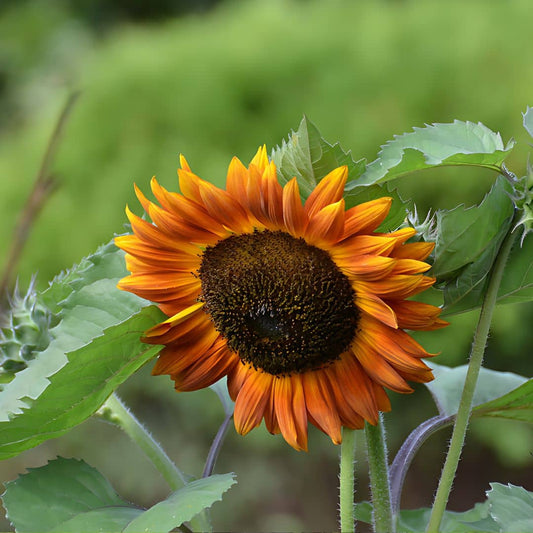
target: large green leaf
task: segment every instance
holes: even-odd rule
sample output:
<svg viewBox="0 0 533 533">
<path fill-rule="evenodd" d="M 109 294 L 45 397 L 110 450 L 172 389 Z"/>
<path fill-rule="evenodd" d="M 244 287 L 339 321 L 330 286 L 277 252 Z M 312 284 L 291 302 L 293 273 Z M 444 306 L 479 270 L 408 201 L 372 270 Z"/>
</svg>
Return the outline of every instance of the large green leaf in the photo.
<svg viewBox="0 0 533 533">
<path fill-rule="evenodd" d="M 149 531 L 166 533 L 186 522 L 221 499 L 222 495 L 236 482 L 233 474 L 215 475 L 192 482 L 147 510 L 138 508 L 120 498 L 109 483 L 99 472 L 82 461 L 59 458 L 42 467 L 34 469 L 12 482 L 7 483 L 3 501 L 8 517 L 18 532 L 61 532 L 82 533 L 90 531 L 112 532 L 121 531 L 131 533 Z"/>
<path fill-rule="evenodd" d="M 51 332 L 53 339 L 49 346 L 26 370 L 19 372 L 0 394 L 0 458 L 10 457 L 49 438 L 56 437 L 91 416 L 117 387 L 158 352 L 159 347 L 146 345 L 140 342 L 141 333 L 162 319 L 160 311 L 144 300 L 115 288 L 119 278 L 126 274 L 122 253 L 109 243 L 71 272 L 57 278 L 45 295 L 46 302 L 55 312 L 59 312 L 60 322 Z"/>
<path fill-rule="evenodd" d="M 413 132 L 397 136 L 383 145 L 377 159 L 368 165 L 365 171 L 354 185 L 371 184 L 391 180 L 414 171 L 432 167 L 456 165 L 467 165 L 484 167 L 498 171 L 505 158 L 513 148 L 514 142 L 509 142 L 505 147 L 502 141 L 501 136 L 480 123 L 463 122 L 457 120 L 450 124 L 437 124 L 429 125 L 423 128 L 414 128 Z"/>
<path fill-rule="evenodd" d="M 508 417 L 527 420 L 533 422 L 533 418 L 529 418 L 533 413 L 533 407 L 531 403 L 531 380 L 513 373 L 502 372 L 481 368 L 473 400 L 473 404 L 476 408 L 474 412 L 480 415 L 487 415 L 490 410 L 490 403 L 496 402 L 494 405 L 495 409 L 501 411 L 509 408 Z M 441 415 L 446 416 L 456 415 L 464 384 L 468 366 L 464 365 L 453 368 L 437 365 L 432 362 L 428 362 L 432 369 L 435 376 L 434 380 L 425 384 L 430 391 Z M 529 410 L 529 417 L 521 418 L 516 410 Z"/>
<path fill-rule="evenodd" d="M 277 167 L 279 181 L 283 185 L 296 176 L 302 198 L 307 198 L 311 192 L 325 175 L 339 166 L 347 165 L 349 173 L 348 178 L 349 182 L 357 179 L 365 169 L 365 160 L 354 161 L 350 152 L 344 152 L 338 143 L 332 145 L 322 138 L 319 131 L 313 123 L 304 116 L 297 131 L 293 131 L 289 136 L 287 141 L 283 140 L 281 145 L 274 149 L 271 156 Z"/>
<path fill-rule="evenodd" d="M 513 419 L 533 423 L 533 379 L 529 379 L 516 388 L 501 396 L 490 401 L 487 401 L 476 406 L 473 411 L 473 416 L 487 416 Z M 509 385 L 511 384 L 511 380 L 509 380 Z"/>
<path fill-rule="evenodd" d="M 491 489 L 487 494 L 491 517 L 500 525 L 500 530 L 509 533 L 522 533 L 533 532 L 533 493 L 528 491 L 521 487 L 509 484 L 505 485 L 498 483 L 490 483 Z"/>
<path fill-rule="evenodd" d="M 443 315 L 464 312 L 480 306 L 488 283 L 488 277 L 502 243 L 510 228 L 514 213 L 513 203 L 509 196 L 510 186 L 506 180 L 500 176 L 491 190 L 485 197 L 479 206 L 466 209 L 459 207 L 451 211 L 437 212 L 437 234 L 434 263 L 430 273 L 437 278 L 437 283 L 445 281 Z M 522 272 L 516 272 L 513 286 L 523 283 L 515 278 Z"/>
<path fill-rule="evenodd" d="M 63 531 L 81 531 L 74 528 L 61 528 L 71 520 L 78 516 L 83 516 L 94 509 L 108 509 L 108 514 L 101 519 L 110 520 L 114 516 L 118 518 L 112 524 L 114 528 L 103 531 L 113 531 L 120 530 L 136 516 L 142 513 L 142 509 L 136 509 L 118 495 L 107 481 L 99 472 L 82 461 L 72 459 L 58 458 L 39 468 L 29 469 L 29 473 L 21 476 L 16 480 L 6 484 L 6 490 L 2 498 L 7 515 L 17 532 L 27 532 L 50 531 L 58 528 Z M 99 531 L 102 524 L 99 520 L 87 521 L 85 531 Z M 118 519 L 119 514 L 123 516 L 124 522 L 120 523 Z"/>
<path fill-rule="evenodd" d="M 489 249 L 493 247 L 498 248 L 509 227 L 514 210 L 513 203 L 508 194 L 513 190 L 505 179 L 500 176 L 490 191 L 479 205 L 466 209 L 460 206 L 450 211 L 443 211 L 437 212 L 437 239 L 435 249 L 435 259 L 431 272 L 440 281 L 444 281 L 456 275 L 460 269 L 475 262 Z"/>
</svg>

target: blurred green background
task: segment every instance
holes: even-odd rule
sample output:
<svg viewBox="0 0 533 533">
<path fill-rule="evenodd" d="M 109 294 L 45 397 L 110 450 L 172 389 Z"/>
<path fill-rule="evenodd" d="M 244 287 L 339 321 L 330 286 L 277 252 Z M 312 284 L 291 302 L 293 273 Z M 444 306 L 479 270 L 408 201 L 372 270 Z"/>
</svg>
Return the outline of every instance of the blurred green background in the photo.
<svg viewBox="0 0 533 533">
<path fill-rule="evenodd" d="M 133 181 L 146 192 L 153 174 L 168 188 L 177 188 L 176 169 L 180 152 L 185 154 L 194 171 L 222 186 L 231 156 L 235 154 L 247 163 L 261 143 L 272 149 L 307 115 L 330 142 L 339 141 L 357 157 L 375 158 L 380 145 L 393 136 L 425 123 L 464 120 L 479 121 L 520 143 L 507 164 L 516 174 L 524 174 L 530 140 L 521 126 L 521 114 L 533 101 L 533 13 L 529 0 L 498 2 L 335 1 L 171 1 L 79 0 L 3 1 L 0 13 L 0 258 L 6 259 L 14 227 L 30 191 L 57 116 L 71 89 L 83 91 L 68 122 L 52 171 L 61 185 L 46 203 L 32 231 L 17 272 L 23 287 L 37 271 L 39 287 L 123 230 L 125 203 L 141 213 L 133 193 Z M 312 427 L 309 454 L 298 453 L 260 427 L 244 439 L 231 430 L 216 467 L 218 472 L 236 471 L 239 482 L 212 511 L 216 530 L 279 531 L 336 529 L 338 449 Z M 146 367 L 119 391 L 183 470 L 199 476 L 211 441 L 224 415 L 212 391 L 176 395 L 168 378 L 151 378 Z M 166 495 L 167 489 L 162 479 L 118 430 L 90 420 L 66 435 L 0 464 L 0 481 L 5 481 L 58 455 L 79 457 L 101 470 L 123 496 L 146 507 Z M 532 428 L 516 423 L 475 421 L 471 431 L 449 507 L 461 511 L 482 500 L 489 481 L 511 482 L 533 490 Z M 413 197 L 421 211 L 479 202 L 496 176 L 488 172 L 453 167 L 404 179 L 397 184 L 404 198 Z M 531 376 L 532 305 L 499 308 L 486 360 L 489 367 Z M 407 479 L 404 507 L 430 505 L 448 437 L 446 430 L 430 439 L 418 456 Z M 386 417 L 392 455 L 413 427 L 436 412 L 426 390 L 419 386 L 413 396 L 392 395 L 393 412 Z M 466 362 L 476 315 L 454 316 L 448 329 L 418 337 L 429 350 L 441 353 L 435 362 L 454 365 Z M 363 447 L 360 439 L 358 497 L 367 495 Z M 0 531 L 10 528 L 0 520 Z"/>
</svg>

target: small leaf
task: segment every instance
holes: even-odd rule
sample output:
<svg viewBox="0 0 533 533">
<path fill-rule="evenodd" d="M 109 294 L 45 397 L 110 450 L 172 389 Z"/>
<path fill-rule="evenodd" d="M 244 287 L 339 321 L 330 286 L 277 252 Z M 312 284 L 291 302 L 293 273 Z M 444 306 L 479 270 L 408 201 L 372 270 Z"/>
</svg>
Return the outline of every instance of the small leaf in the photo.
<svg viewBox="0 0 533 533">
<path fill-rule="evenodd" d="M 504 531 L 507 533 L 520 533 L 533 532 L 533 493 L 528 491 L 521 487 L 509 484 L 505 485 L 498 483 L 490 483 L 491 490 L 487 491 L 487 496 L 490 508 L 490 515 L 501 527 L 500 531 Z"/>
<path fill-rule="evenodd" d="M 533 136 L 533 108 L 528 107 L 525 113 L 523 113 L 523 123 L 524 127 L 532 138 Z"/>
<path fill-rule="evenodd" d="M 137 533 L 149 531 L 154 532 L 167 532 L 190 520 L 200 512 L 210 507 L 214 503 L 221 500 L 223 494 L 236 482 L 233 474 L 224 474 L 222 475 L 215 475 L 197 480 L 188 484 L 183 488 L 173 493 L 164 501 L 158 503 L 133 520 L 123 531 L 127 533 Z"/>
<path fill-rule="evenodd" d="M 438 124 L 428 125 L 423 128 L 414 128 L 413 132 L 397 136 L 383 145 L 377 159 L 368 165 L 365 171 L 354 185 L 361 185 L 387 181 L 424 168 L 454 165 L 467 165 L 484 167 L 498 171 L 505 158 L 513 148 L 515 142 L 510 142 L 504 146 L 500 135 L 492 131 L 481 123 L 463 122 L 457 120 L 450 124 Z"/>
<path fill-rule="evenodd" d="M 441 415 L 446 416 L 456 415 L 463 388 L 467 370 L 467 365 L 451 368 L 428 362 L 432 369 L 435 376 L 433 381 L 425 384 L 430 391 Z M 485 368 L 481 368 L 473 400 L 473 406 L 481 406 L 493 400 L 500 399 L 509 392 L 517 389 L 526 382 L 527 378 L 511 373 L 494 371 Z M 520 400 L 513 396 L 515 402 Z M 526 396 L 519 397 L 526 399 L 530 396 Z M 503 407 L 497 404 L 498 409 Z"/>
<path fill-rule="evenodd" d="M 6 490 L 2 498 L 9 519 L 19 533 L 50 531 L 56 529 L 60 531 L 83 531 L 79 529 L 64 528 L 63 526 L 72 520 L 93 510 L 105 508 L 114 509 L 122 516 L 129 515 L 127 521 L 114 521 L 114 531 L 122 529 L 133 517 L 141 512 L 119 497 L 109 483 L 99 472 L 82 461 L 72 459 L 58 458 L 39 468 L 29 469 L 29 473 L 21 476 L 16 480 L 6 484 Z M 85 524 L 85 531 L 97 531 L 101 522 L 88 520 Z M 114 513 L 109 512 L 107 519 Z"/>
<path fill-rule="evenodd" d="M 354 180 L 359 177 L 364 170 L 365 166 L 364 160 L 354 161 L 350 152 L 344 152 L 338 143 L 331 145 L 321 137 L 320 133 L 315 125 L 304 116 L 297 131 L 290 134 L 287 141 L 283 140 L 281 145 L 274 149 L 271 156 L 277 167 L 279 181 L 283 185 L 296 176 L 302 198 L 306 199 L 322 178 L 339 166 L 348 165 L 348 181 Z"/>
</svg>

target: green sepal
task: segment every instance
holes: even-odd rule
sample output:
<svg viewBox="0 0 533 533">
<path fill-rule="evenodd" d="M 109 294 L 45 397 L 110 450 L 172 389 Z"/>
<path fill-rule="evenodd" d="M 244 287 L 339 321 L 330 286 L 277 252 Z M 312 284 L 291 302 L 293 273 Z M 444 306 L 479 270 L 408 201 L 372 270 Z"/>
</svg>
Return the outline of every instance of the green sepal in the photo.
<svg viewBox="0 0 533 533">
<path fill-rule="evenodd" d="M 297 130 L 290 133 L 287 140 L 283 140 L 281 145 L 272 150 L 271 158 L 276 165 L 279 182 L 284 185 L 296 176 L 301 196 L 305 200 L 320 181 L 330 172 L 336 168 L 344 165 L 348 166 L 348 183 L 357 179 L 363 172 L 365 168 L 365 159 L 354 161 L 350 151 L 346 152 L 342 149 L 339 143 L 331 144 L 324 139 L 315 125 L 304 116 Z"/>
<path fill-rule="evenodd" d="M 415 131 L 396 136 L 381 147 L 378 158 L 367 166 L 365 171 L 354 185 L 370 184 L 392 180 L 413 172 L 419 170 L 433 167 L 466 165 L 483 167 L 500 172 L 503 161 L 514 147 L 514 141 L 510 141 L 504 146 L 500 134 L 492 131 L 481 123 L 463 122 L 456 119 L 453 123 L 428 125 L 423 128 L 412 128 Z"/>
<path fill-rule="evenodd" d="M 9 519 L 19 533 L 68 531 L 74 533 L 83 533 L 89 531 L 137 533 L 142 531 L 167 532 L 194 518 L 199 512 L 210 507 L 236 482 L 233 474 L 216 475 L 191 482 L 147 510 L 141 509 L 122 499 L 108 482 L 99 472 L 82 461 L 72 459 L 58 458 L 39 468 L 29 469 L 29 473 L 21 476 L 16 480 L 6 484 L 6 490 L 2 498 Z"/>
<path fill-rule="evenodd" d="M 69 272 L 58 277 L 43 295 L 43 299 L 61 320 L 50 332 L 52 340 L 48 348 L 37 357 L 28 368 L 18 373 L 0 394 L 0 459 L 13 456 L 50 438 L 58 436 L 93 414 L 113 391 L 134 372 L 158 353 L 160 347 L 146 345 L 139 340 L 143 332 L 163 319 L 164 315 L 147 301 L 116 288 L 117 281 L 127 273 L 123 253 L 110 242 Z"/>
</svg>

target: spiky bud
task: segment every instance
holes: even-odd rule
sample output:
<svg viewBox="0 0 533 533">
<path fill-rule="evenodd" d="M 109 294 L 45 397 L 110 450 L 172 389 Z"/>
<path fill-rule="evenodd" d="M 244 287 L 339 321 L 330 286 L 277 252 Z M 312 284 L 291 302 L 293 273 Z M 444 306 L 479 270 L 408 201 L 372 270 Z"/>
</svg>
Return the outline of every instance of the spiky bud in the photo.
<svg viewBox="0 0 533 533">
<path fill-rule="evenodd" d="M 14 378 L 16 373 L 26 368 L 37 355 L 48 347 L 51 339 L 49 330 L 57 323 L 56 317 L 38 300 L 38 296 L 35 290 L 35 281 L 33 278 L 26 294 L 22 296 L 17 285 L 13 295 L 9 300 L 9 308 L 2 320 L 2 327 L 0 327 L 0 390 L 2 390 L 2 384 L 8 383 Z"/>
</svg>

